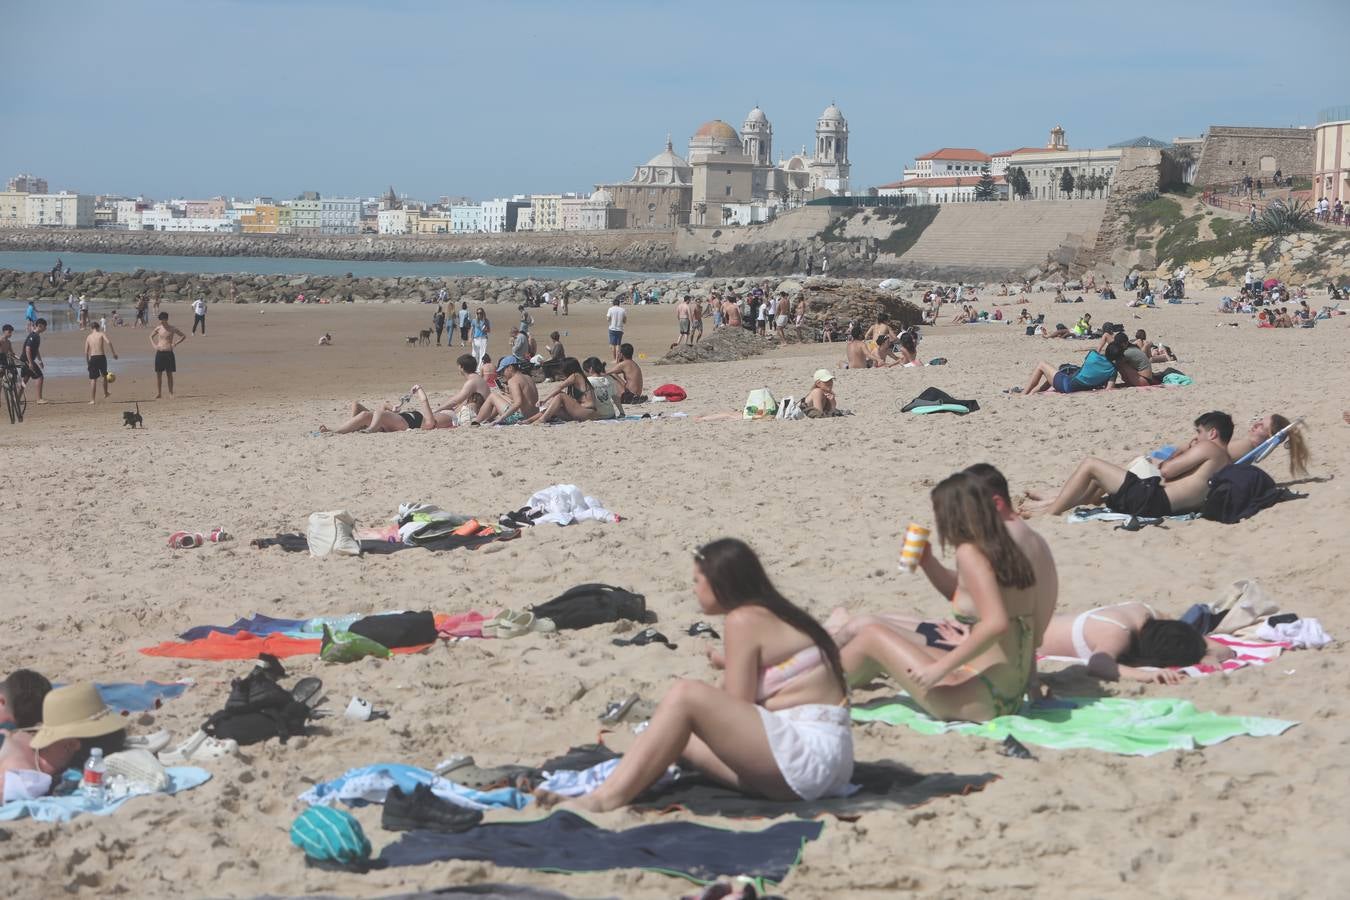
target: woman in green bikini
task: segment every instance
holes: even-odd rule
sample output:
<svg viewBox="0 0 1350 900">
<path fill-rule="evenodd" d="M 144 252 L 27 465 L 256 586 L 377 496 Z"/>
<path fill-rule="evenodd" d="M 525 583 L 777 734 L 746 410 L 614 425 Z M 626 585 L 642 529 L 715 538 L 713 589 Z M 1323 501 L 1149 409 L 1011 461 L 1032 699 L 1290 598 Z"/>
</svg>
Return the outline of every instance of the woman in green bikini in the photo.
<svg viewBox="0 0 1350 900">
<path fill-rule="evenodd" d="M 1034 667 L 1034 652 L 1037 641 L 1035 614 L 1042 604 L 1041 594 L 1055 588 L 1037 583 L 1032 562 L 1012 538 L 978 479 L 966 472 L 958 472 L 938 484 L 931 493 L 937 531 L 944 546 L 955 547 L 955 569 L 949 569 L 937 560 L 926 546 L 920 566 L 934 587 L 951 601 L 959 620 L 969 623 L 969 637 L 949 652 L 917 644 L 880 621 L 862 626 L 840 651 L 851 684 L 862 684 L 886 672 L 930 714 L 948 720 L 984 721 L 1019 709 Z"/>
</svg>

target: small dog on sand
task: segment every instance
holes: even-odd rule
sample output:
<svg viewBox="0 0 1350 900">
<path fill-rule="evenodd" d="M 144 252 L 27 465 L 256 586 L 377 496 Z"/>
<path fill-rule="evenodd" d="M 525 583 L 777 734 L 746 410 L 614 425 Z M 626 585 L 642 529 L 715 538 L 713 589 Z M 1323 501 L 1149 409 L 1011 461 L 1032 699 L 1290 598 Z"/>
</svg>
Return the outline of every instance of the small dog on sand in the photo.
<svg viewBox="0 0 1350 900">
<path fill-rule="evenodd" d="M 143 427 L 143 418 L 139 410 L 139 405 L 137 402 L 135 411 L 123 411 L 124 427 L 129 427 L 134 428 L 139 427 Z"/>
<path fill-rule="evenodd" d="M 406 342 L 408 346 L 416 346 L 419 342 L 419 336 L 410 336 L 406 338 Z"/>
</svg>

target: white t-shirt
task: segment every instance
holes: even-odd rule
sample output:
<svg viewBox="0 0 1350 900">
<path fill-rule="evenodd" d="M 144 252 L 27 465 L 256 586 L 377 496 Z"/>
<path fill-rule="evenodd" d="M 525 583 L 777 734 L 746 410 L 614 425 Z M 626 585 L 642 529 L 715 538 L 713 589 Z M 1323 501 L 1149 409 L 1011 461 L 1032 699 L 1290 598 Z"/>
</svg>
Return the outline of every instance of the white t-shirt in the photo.
<svg viewBox="0 0 1350 900">
<path fill-rule="evenodd" d="M 588 376 L 588 380 L 593 389 L 596 410 L 600 419 L 613 419 L 619 417 L 618 407 L 613 396 L 613 381 L 607 376 Z"/>
<path fill-rule="evenodd" d="M 193 302 L 193 310 L 195 315 L 205 315 L 206 311 L 206 306 L 205 301 L 199 298 Z"/>
<path fill-rule="evenodd" d="M 626 321 L 626 312 L 621 306 L 611 306 L 607 313 L 608 325 L 609 330 L 614 331 L 623 331 Z"/>
</svg>

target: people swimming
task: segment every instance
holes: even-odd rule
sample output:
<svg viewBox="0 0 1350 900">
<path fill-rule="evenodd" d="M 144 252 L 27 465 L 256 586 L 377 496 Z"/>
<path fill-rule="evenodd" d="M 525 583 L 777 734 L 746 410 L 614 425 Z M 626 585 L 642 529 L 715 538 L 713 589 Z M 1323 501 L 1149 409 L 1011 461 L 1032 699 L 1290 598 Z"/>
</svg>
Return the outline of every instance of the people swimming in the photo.
<svg viewBox="0 0 1350 900">
<path fill-rule="evenodd" d="M 665 693 L 649 723 L 599 789 L 566 805 L 585 811 L 601 812 L 625 806 L 658 780 L 670 765 L 683 761 L 716 781 L 746 793 L 781 801 L 811 800 L 844 794 L 853 773 L 853 747 L 847 687 L 838 649 L 821 624 L 777 590 L 754 551 L 739 539 L 723 538 L 703 546 L 694 553 L 693 589 L 702 615 L 723 617 L 724 670 L 720 687 L 691 679 L 680 679 Z M 539 799 L 547 804 L 559 799 L 547 794 Z"/>
</svg>

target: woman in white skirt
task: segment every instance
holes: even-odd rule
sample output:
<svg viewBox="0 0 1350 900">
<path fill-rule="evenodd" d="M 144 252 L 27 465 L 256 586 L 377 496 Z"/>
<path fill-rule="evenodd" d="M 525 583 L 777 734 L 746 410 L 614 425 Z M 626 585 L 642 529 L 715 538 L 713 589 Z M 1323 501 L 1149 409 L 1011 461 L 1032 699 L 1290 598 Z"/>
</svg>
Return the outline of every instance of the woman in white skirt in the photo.
<svg viewBox="0 0 1350 900">
<path fill-rule="evenodd" d="M 586 811 L 606 811 L 627 805 L 677 761 L 687 764 L 715 780 L 745 792 L 781 801 L 809 800 L 846 794 L 853 769 L 853 747 L 845 679 L 837 647 L 821 625 L 775 589 L 756 554 L 742 540 L 720 539 L 695 552 L 694 593 L 704 614 L 724 617 L 724 652 L 714 655 L 725 668 L 721 688 L 691 678 L 678 681 L 660 702 L 647 729 L 641 733 L 615 770 L 596 791 L 567 805 Z"/>
</svg>

